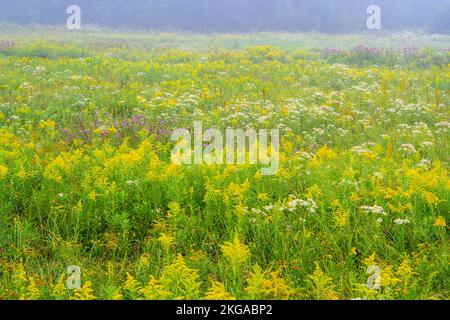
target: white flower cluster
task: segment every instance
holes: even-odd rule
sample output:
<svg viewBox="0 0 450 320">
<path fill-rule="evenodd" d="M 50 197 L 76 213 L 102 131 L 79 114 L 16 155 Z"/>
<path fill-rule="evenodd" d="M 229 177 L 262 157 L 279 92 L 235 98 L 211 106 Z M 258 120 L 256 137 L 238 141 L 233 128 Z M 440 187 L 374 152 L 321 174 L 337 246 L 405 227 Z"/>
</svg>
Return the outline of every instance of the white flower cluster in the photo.
<svg viewBox="0 0 450 320">
<path fill-rule="evenodd" d="M 409 219 L 398 219 L 394 220 L 394 223 L 399 225 L 403 225 L 408 224 L 410 223 Z"/>
<path fill-rule="evenodd" d="M 405 152 L 408 153 L 413 154 L 417 152 L 415 148 L 412 144 L 403 144 L 400 149 Z"/>
<path fill-rule="evenodd" d="M 429 169 L 430 165 L 431 167 L 432 162 L 430 160 L 426 159 L 422 159 L 417 166 L 420 168 L 425 169 Z"/>
<path fill-rule="evenodd" d="M 255 208 L 249 209 L 248 207 L 244 207 L 243 210 L 244 212 L 249 213 L 250 212 L 256 215 L 261 215 L 266 218 L 270 212 L 274 210 L 294 212 L 299 208 L 305 208 L 308 212 L 312 213 L 316 212 L 318 208 L 317 204 L 314 200 L 310 199 L 306 200 L 298 199 L 292 195 L 288 198 L 290 199 L 288 203 L 284 205 L 278 205 L 270 204 L 265 206 L 261 209 Z M 255 219 L 251 219 L 252 223 Z M 303 223 L 306 220 L 302 219 Z"/>
<path fill-rule="evenodd" d="M 359 155 L 370 154 L 374 154 L 372 153 L 374 152 L 369 149 L 372 148 L 377 144 L 373 142 L 367 142 L 363 144 L 353 147 L 351 150 L 354 154 Z"/>
<path fill-rule="evenodd" d="M 358 155 L 370 154 L 374 153 L 372 151 L 362 147 L 363 146 L 356 146 L 351 149 L 352 152 Z"/>
<path fill-rule="evenodd" d="M 130 181 L 126 181 L 126 184 L 129 186 L 136 186 L 140 183 L 139 182 L 138 180 L 128 180 Z"/>
<path fill-rule="evenodd" d="M 443 122 L 436 123 L 435 126 L 438 127 L 443 127 L 450 128 L 450 122 L 446 121 L 441 121 Z"/>
<path fill-rule="evenodd" d="M 304 200 L 295 198 L 289 202 L 288 203 L 286 209 L 291 212 L 295 211 L 298 207 L 302 207 L 306 208 L 309 212 L 314 213 L 315 213 L 318 208 L 318 207 L 316 203 L 313 199 Z M 292 195 L 291 198 L 293 197 Z"/>
<path fill-rule="evenodd" d="M 34 88 L 30 83 L 26 82 L 25 82 L 20 85 L 20 89 L 28 90 L 30 91 L 34 90 Z"/>
<path fill-rule="evenodd" d="M 379 214 L 387 216 L 387 214 L 382 207 L 376 205 L 374 206 L 364 206 L 360 207 L 360 209 L 367 213 L 372 213 Z"/>
</svg>

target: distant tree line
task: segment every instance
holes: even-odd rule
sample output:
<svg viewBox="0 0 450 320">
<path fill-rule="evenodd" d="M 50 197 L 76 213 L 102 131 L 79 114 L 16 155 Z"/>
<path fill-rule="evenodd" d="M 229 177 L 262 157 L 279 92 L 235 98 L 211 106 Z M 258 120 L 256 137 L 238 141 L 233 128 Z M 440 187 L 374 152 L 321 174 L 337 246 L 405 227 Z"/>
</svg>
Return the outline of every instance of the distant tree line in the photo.
<svg viewBox="0 0 450 320">
<path fill-rule="evenodd" d="M 180 30 L 198 32 L 238 32 L 261 31 L 316 31 L 332 33 L 346 33 L 366 30 L 366 21 L 369 15 L 365 12 L 368 6 L 374 4 L 381 8 L 382 28 L 389 30 L 414 29 L 437 33 L 450 33 L 450 0 L 0 0 L 0 22 L 26 24 L 57 24 L 64 25 L 68 16 L 65 9 L 70 5 L 80 5 L 82 14 L 82 23 L 102 26 L 162 30 Z"/>
</svg>

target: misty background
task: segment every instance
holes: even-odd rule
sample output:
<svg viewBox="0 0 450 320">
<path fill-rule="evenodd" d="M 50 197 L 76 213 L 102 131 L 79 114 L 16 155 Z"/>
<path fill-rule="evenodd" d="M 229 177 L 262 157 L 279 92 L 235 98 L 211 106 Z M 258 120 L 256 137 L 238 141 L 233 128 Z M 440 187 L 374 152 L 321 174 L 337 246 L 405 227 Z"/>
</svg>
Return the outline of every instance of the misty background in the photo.
<svg viewBox="0 0 450 320">
<path fill-rule="evenodd" d="M 366 12 L 368 6 L 374 4 L 381 7 L 382 29 L 391 31 L 412 30 L 445 34 L 450 33 L 450 0 L 12 0 L 0 0 L 0 23 L 13 24 L 40 24 L 65 25 L 68 15 L 65 11 L 69 5 L 77 5 L 81 7 L 82 25 L 90 24 L 104 27 L 159 30 L 160 31 L 225 32 L 280 31 L 299 32 L 316 31 L 330 33 L 343 33 L 367 31 L 366 21 L 369 16 Z"/>
</svg>

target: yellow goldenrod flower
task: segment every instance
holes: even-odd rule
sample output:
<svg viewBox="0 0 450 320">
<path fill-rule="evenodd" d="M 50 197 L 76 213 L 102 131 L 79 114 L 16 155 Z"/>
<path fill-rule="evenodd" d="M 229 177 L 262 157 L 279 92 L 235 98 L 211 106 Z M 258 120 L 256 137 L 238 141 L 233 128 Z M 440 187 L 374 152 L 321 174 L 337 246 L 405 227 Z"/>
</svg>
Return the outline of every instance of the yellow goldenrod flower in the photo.
<svg viewBox="0 0 450 320">
<path fill-rule="evenodd" d="M 158 240 L 162 245 L 166 253 L 167 252 L 168 252 L 170 248 L 174 242 L 174 237 L 168 235 L 164 233 L 161 233 L 159 238 L 158 239 Z"/>
<path fill-rule="evenodd" d="M 16 286 L 21 287 L 26 283 L 28 282 L 27 276 L 24 267 L 22 260 L 18 263 L 18 264 L 14 270 L 13 279 L 16 285 Z"/>
<path fill-rule="evenodd" d="M 334 218 L 335 222 L 337 226 L 342 227 L 346 226 L 348 224 L 350 216 L 350 211 L 342 209 L 340 209 L 335 213 Z"/>
<path fill-rule="evenodd" d="M 40 291 L 35 282 L 32 276 L 28 279 L 29 283 L 27 289 L 26 295 L 23 298 L 27 300 L 35 300 L 39 299 L 40 295 Z"/>
<path fill-rule="evenodd" d="M 370 266 L 377 265 L 377 261 L 376 263 L 377 258 L 377 254 L 375 253 L 372 254 L 372 255 L 362 261 L 366 266 Z"/>
<path fill-rule="evenodd" d="M 164 287 L 152 276 L 151 275 L 148 284 L 144 288 L 140 289 L 140 292 L 144 295 L 144 299 L 149 300 L 160 300 L 167 299 L 170 295 L 170 293 L 164 289 Z"/>
<path fill-rule="evenodd" d="M 178 255 L 175 261 L 170 265 L 165 268 L 163 275 L 159 281 L 165 290 L 171 293 L 171 297 L 187 299 L 198 299 L 200 296 L 200 288 L 199 275 L 197 270 L 192 269 L 187 266 L 185 261 L 182 255 Z"/>
<path fill-rule="evenodd" d="M 236 298 L 227 292 L 227 291 L 223 283 L 218 282 L 213 280 L 211 280 L 211 286 L 208 290 L 205 297 L 206 300 L 236 300 Z"/>
<path fill-rule="evenodd" d="M 264 286 L 265 276 L 261 268 L 257 265 L 255 265 L 250 276 L 247 280 L 248 285 L 245 289 L 245 291 L 249 294 L 249 298 L 252 299 L 263 299 L 264 297 Z"/>
<path fill-rule="evenodd" d="M 289 286 L 285 280 L 280 277 L 278 272 L 269 272 L 270 279 L 265 279 L 264 283 L 264 294 L 267 299 L 286 300 L 290 299 L 296 292 Z"/>
<path fill-rule="evenodd" d="M 316 157 L 320 160 L 331 160 L 335 158 L 336 157 L 336 153 L 326 145 L 317 150 L 316 155 Z"/>
<path fill-rule="evenodd" d="M 426 191 L 423 191 L 421 195 L 422 195 L 422 197 L 425 201 L 425 202 L 431 206 L 435 206 L 439 204 L 440 203 L 440 199 L 434 194 L 430 192 Z"/>
<path fill-rule="evenodd" d="M 114 127 L 110 127 L 108 130 L 108 132 L 112 133 L 113 134 L 117 133 L 118 130 Z"/>
<path fill-rule="evenodd" d="M 312 294 L 315 299 L 322 300 L 335 300 L 340 299 L 338 295 L 334 290 L 334 286 L 332 283 L 333 279 L 325 274 L 321 269 L 318 263 L 316 263 L 316 267 L 313 273 L 308 276 L 308 283 L 310 287 Z"/>
<path fill-rule="evenodd" d="M 259 195 L 258 193 L 257 199 L 261 201 L 265 201 L 269 200 L 269 197 L 267 193 L 260 193 Z"/>
<path fill-rule="evenodd" d="M 223 245 L 220 246 L 224 255 L 230 261 L 232 268 L 237 268 L 247 261 L 250 256 L 250 251 L 247 246 L 240 241 L 238 236 L 236 234 L 232 242 L 227 242 Z"/>
<path fill-rule="evenodd" d="M 410 279 L 414 276 L 419 274 L 415 272 L 414 271 L 410 264 L 408 259 L 405 259 L 400 265 L 397 270 L 396 275 L 399 276 L 399 277 L 405 285 L 408 285 L 410 281 Z"/>
<path fill-rule="evenodd" d="M 436 227 L 447 227 L 445 218 L 441 217 L 438 217 L 435 222 L 434 225 Z"/>
<path fill-rule="evenodd" d="M 401 280 L 396 277 L 394 272 L 392 266 L 383 266 L 383 268 L 381 270 L 381 276 L 380 274 L 381 282 L 381 287 L 386 288 L 393 286 L 401 281 Z"/>
<path fill-rule="evenodd" d="M 56 125 L 56 122 L 52 120 L 47 120 L 45 121 L 41 121 L 40 126 L 40 128 L 47 129 L 54 129 Z"/>
<path fill-rule="evenodd" d="M 9 171 L 8 167 L 4 166 L 5 165 L 0 165 L 0 179 L 1 179 L 5 178 Z"/>
<path fill-rule="evenodd" d="M 120 288 L 116 290 L 115 290 L 113 295 L 111 299 L 115 301 L 123 300 L 123 295 L 121 293 Z"/>
<path fill-rule="evenodd" d="M 56 284 L 56 285 L 53 286 L 52 291 L 52 296 L 57 299 L 61 299 L 65 297 L 67 293 L 67 289 L 64 276 L 60 276 Z"/>
<path fill-rule="evenodd" d="M 127 278 L 124 287 L 124 289 L 130 292 L 131 293 L 136 293 L 140 290 L 140 286 L 141 287 L 139 283 L 131 274 L 127 272 L 126 274 Z"/>
<path fill-rule="evenodd" d="M 95 191 L 91 191 L 93 192 L 89 193 L 88 198 L 89 200 L 94 201 L 97 199 L 97 193 Z"/>
<path fill-rule="evenodd" d="M 97 299 L 95 295 L 94 296 L 94 291 L 92 288 L 92 283 L 89 281 L 88 281 L 79 289 L 77 289 L 73 292 L 75 292 L 74 296 L 70 299 L 75 300 L 95 300 Z"/>
</svg>

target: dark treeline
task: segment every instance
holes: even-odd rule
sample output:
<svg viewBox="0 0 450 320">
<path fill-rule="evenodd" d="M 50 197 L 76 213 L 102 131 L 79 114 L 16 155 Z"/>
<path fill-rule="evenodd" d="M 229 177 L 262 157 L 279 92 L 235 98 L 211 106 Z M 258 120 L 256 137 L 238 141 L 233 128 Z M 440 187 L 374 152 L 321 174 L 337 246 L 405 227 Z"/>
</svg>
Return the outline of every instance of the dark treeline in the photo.
<svg viewBox="0 0 450 320">
<path fill-rule="evenodd" d="M 260 31 L 318 31 L 332 33 L 340 33 L 366 31 L 367 7 L 372 4 L 380 5 L 382 16 L 382 28 L 389 30 L 401 30 L 410 29 L 441 33 L 450 33 L 450 0 L 0 0 L 0 22 L 24 24 L 59 24 L 64 25 L 67 18 L 66 9 L 70 4 L 80 5 L 82 12 L 82 23 L 103 26 L 163 30 L 179 30 L 199 32 L 237 32 Z"/>
</svg>

